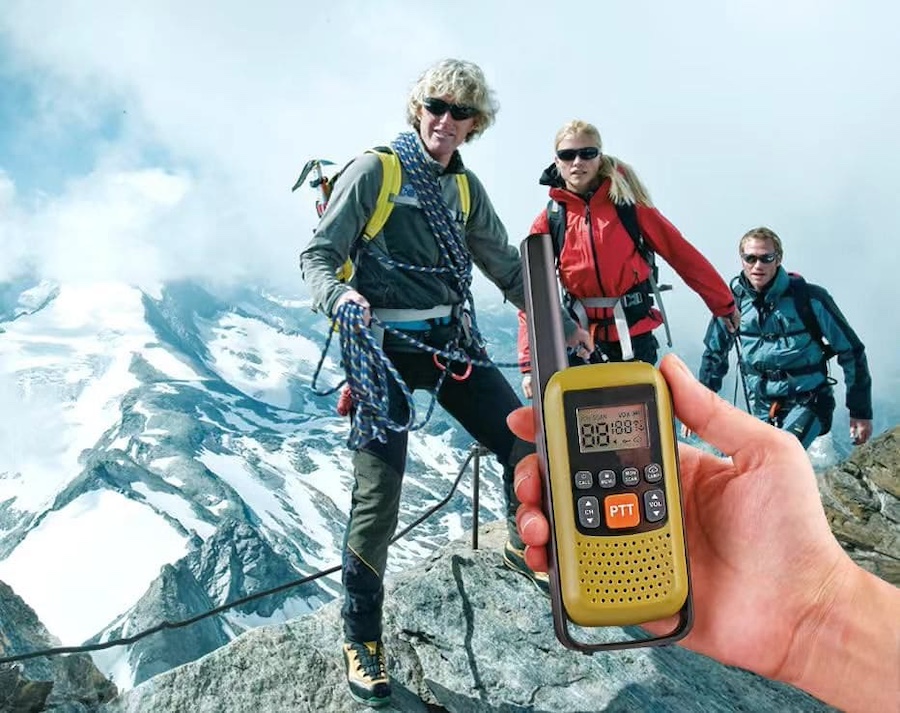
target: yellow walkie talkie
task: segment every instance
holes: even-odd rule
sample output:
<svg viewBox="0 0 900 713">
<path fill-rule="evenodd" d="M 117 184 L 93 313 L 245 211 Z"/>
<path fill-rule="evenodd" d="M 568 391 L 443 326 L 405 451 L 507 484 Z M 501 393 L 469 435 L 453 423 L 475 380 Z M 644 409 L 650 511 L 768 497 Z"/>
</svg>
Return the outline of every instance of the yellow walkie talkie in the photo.
<svg viewBox="0 0 900 713">
<path fill-rule="evenodd" d="M 642 362 L 607 363 L 568 367 L 551 236 L 535 233 L 522 242 L 538 453 L 544 473 L 544 510 L 551 525 L 548 555 L 552 609 L 556 636 L 566 647 L 587 652 L 673 643 L 687 634 L 692 624 L 692 606 L 672 402 L 668 386 L 656 367 Z M 596 643 L 573 639 L 568 623 L 587 628 L 636 625 L 677 615 L 679 621 L 667 635 Z"/>
</svg>

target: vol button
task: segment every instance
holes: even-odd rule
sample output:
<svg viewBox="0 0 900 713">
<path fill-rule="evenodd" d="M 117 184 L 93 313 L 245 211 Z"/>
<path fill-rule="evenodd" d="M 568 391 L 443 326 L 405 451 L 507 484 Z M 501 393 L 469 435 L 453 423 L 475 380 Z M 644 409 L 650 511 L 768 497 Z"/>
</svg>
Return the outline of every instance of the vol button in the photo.
<svg viewBox="0 0 900 713">
<path fill-rule="evenodd" d="M 658 522 L 662 520 L 666 517 L 666 506 L 664 492 L 660 489 L 653 489 L 645 492 L 643 497 L 647 522 Z"/>
</svg>

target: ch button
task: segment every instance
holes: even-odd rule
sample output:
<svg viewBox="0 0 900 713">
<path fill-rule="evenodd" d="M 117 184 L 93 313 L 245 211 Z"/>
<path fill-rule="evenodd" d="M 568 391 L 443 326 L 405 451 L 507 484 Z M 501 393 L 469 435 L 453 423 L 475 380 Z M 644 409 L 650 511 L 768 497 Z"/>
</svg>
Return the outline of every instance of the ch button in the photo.
<svg viewBox="0 0 900 713">
<path fill-rule="evenodd" d="M 579 521 L 584 528 L 596 528 L 600 526 L 600 517 L 599 502 L 596 496 L 583 496 L 578 499 L 577 504 Z"/>
</svg>

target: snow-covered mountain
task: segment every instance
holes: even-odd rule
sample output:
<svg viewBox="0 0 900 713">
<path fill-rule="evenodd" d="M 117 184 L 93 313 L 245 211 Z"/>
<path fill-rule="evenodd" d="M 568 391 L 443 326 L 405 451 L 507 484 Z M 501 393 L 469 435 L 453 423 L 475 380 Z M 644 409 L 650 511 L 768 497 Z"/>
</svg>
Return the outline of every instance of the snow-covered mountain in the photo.
<svg viewBox="0 0 900 713">
<path fill-rule="evenodd" d="M 66 645 L 129 636 L 165 620 L 182 620 L 251 593 L 289 582 L 337 564 L 352 482 L 349 454 L 345 447 L 349 423 L 335 413 L 336 396 L 315 396 L 310 385 L 325 341 L 327 322 L 304 304 L 253 289 L 217 290 L 184 281 L 148 291 L 121 284 L 56 284 L 25 278 L 0 286 L 0 390 L 3 426 L 0 442 L 0 578 L 33 607 L 44 625 Z M 338 580 L 332 576 L 266 597 L 183 629 L 169 631 L 94 656 L 99 665 L 122 689 L 211 651 L 248 628 L 291 618 L 336 596 Z M 412 437 L 400 525 L 408 524 L 445 496 L 473 442 L 438 408 L 426 426 Z M 471 478 L 467 476 L 451 503 L 392 548 L 389 568 L 399 571 L 472 526 Z M 513 361 L 515 320 L 512 308 L 480 315 L 498 360 Z M 497 466 L 491 457 L 483 460 L 479 519 L 500 518 L 502 497 Z M 321 390 L 339 382 L 338 350 L 334 344 L 316 386 Z"/>
<path fill-rule="evenodd" d="M 350 456 L 345 446 L 350 424 L 335 412 L 336 396 L 317 397 L 311 385 L 329 325 L 304 302 L 252 288 L 224 289 L 183 281 L 145 291 L 122 283 L 58 284 L 27 277 L 0 285 L 0 578 L 34 609 L 44 626 L 65 645 L 121 639 L 166 621 L 181 621 L 249 595 L 337 566 L 352 483 Z M 126 647 L 111 648 L 94 654 L 96 664 L 122 689 L 214 650 L 249 628 L 282 621 L 316 608 L 338 595 L 340 579 L 335 574 L 258 599 L 187 627 L 163 631 Z M 446 494 L 472 446 L 472 439 L 438 408 L 424 428 L 412 434 L 399 526 L 410 524 Z M 449 504 L 392 547 L 389 570 L 403 570 L 472 527 L 472 479 L 468 474 Z M 479 309 L 479 323 L 497 362 L 515 362 L 515 316 L 510 305 Z M 819 469 L 848 453 L 846 409 L 837 408 L 833 433 L 817 441 L 809 453 Z M 502 488 L 494 459 L 482 459 L 479 520 L 483 522 L 502 517 Z M 897 382 L 876 388 L 876 433 L 900 421 Z M 337 344 L 333 344 L 316 386 L 321 390 L 339 382 Z M 677 344 L 680 353 L 691 366 L 698 364 L 701 345 Z M 427 411 L 428 396 L 419 394 L 419 417 Z M 503 372 L 518 387 L 517 369 Z"/>
</svg>

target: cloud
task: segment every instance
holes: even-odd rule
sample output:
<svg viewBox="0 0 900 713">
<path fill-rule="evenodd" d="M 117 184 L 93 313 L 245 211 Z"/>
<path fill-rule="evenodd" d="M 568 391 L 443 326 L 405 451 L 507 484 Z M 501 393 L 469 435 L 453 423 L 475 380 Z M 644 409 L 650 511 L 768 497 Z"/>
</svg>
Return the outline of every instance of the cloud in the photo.
<svg viewBox="0 0 900 713">
<path fill-rule="evenodd" d="M 897 252 L 890 247 L 900 224 L 894 201 L 900 187 L 897 171 L 900 51 L 892 35 L 900 10 L 885 1 L 723 3 L 699 0 L 668 6 L 646 0 L 555 10 L 536 2 L 458 3 L 446 6 L 409 2 L 267 3 L 261 6 L 239 2 L 138 3 L 125 12 L 112 1 L 59 3 L 13 0 L 0 18 L 0 74 L 25 83 L 31 94 L 11 136 L 0 131 L 0 165 L 16 190 L 4 189 L 8 214 L 2 243 L 35 244 L 45 266 L 60 267 L 82 255 L 108 271 L 161 274 L 195 272 L 224 279 L 261 279 L 302 291 L 295 258 L 315 225 L 313 191 L 289 192 L 303 162 L 314 156 L 341 162 L 403 130 L 405 95 L 421 69 L 444 56 L 462 56 L 481 63 L 502 105 L 496 126 L 462 152 L 481 178 L 516 244 L 547 199 L 536 178 L 551 158 L 552 138 L 559 125 L 577 115 L 599 125 L 607 150 L 635 165 L 662 211 L 728 276 L 737 272 L 736 239 L 751 226 L 767 223 L 785 239 L 788 267 L 829 288 L 874 354 L 877 334 L 900 330 L 897 312 L 874 307 L 897 302 Z M 682 284 L 668 301 L 678 341 L 699 342 L 706 323 L 705 309 Z M 148 175 L 180 187 L 178 200 L 163 201 L 144 180 Z M 494 301 L 496 291 L 479 279 L 479 296 Z M 39 155 L 43 169 L 23 159 L 23 150 Z M 20 157 L 14 171 L 4 156 Z"/>
</svg>

